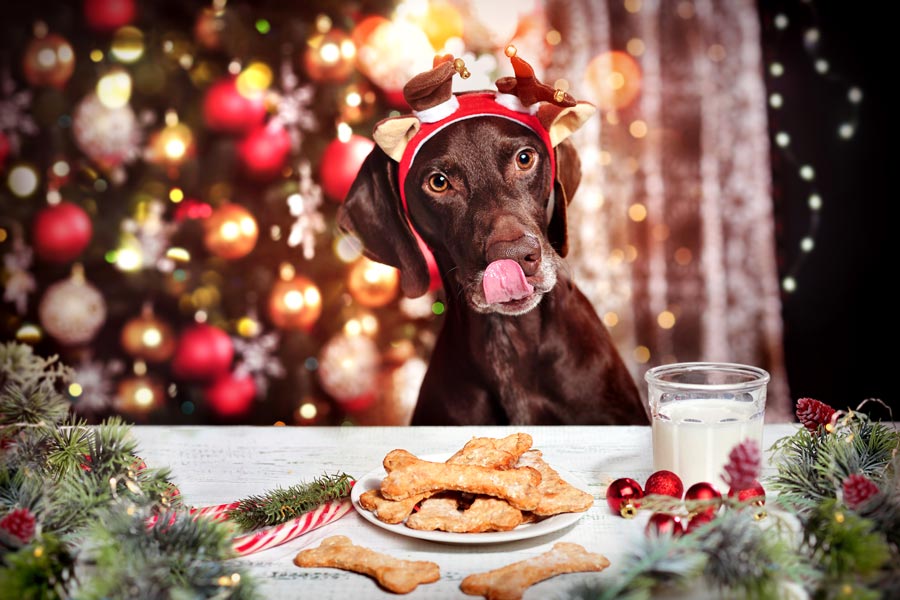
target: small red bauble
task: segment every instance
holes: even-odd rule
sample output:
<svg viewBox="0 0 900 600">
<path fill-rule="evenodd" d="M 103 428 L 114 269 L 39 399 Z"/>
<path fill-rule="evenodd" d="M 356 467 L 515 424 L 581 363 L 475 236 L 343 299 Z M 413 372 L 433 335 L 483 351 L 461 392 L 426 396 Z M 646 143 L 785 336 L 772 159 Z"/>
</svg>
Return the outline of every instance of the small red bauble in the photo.
<svg viewBox="0 0 900 600">
<path fill-rule="evenodd" d="M 352 135 L 347 142 L 336 139 L 329 143 L 322 155 L 319 171 L 322 189 L 328 197 L 337 202 L 343 202 L 364 161 L 374 147 L 374 142 L 362 136 Z"/>
<path fill-rule="evenodd" d="M 684 490 L 683 484 L 678 475 L 673 472 L 666 470 L 661 470 L 652 474 L 647 480 L 643 491 L 647 495 L 653 494 L 670 496 L 678 499 L 682 498 Z"/>
<path fill-rule="evenodd" d="M 252 130 L 237 146 L 238 155 L 246 170 L 253 178 L 263 180 L 270 179 L 278 175 L 285 163 L 291 149 L 290 136 L 283 126 L 271 123 Z"/>
<path fill-rule="evenodd" d="M 6 160 L 9 155 L 10 151 L 10 143 L 8 137 L 0 130 L 0 172 L 2 172 L 4 168 Z"/>
<path fill-rule="evenodd" d="M 705 482 L 698 482 L 691 486 L 686 492 L 684 498 L 689 501 L 721 501 L 721 493 L 713 486 L 709 483 Z M 719 502 L 715 502 L 715 504 L 698 512 L 692 519 L 692 520 L 698 516 L 703 515 L 706 517 L 713 518 L 719 506 Z"/>
<path fill-rule="evenodd" d="M 238 89 L 234 78 L 226 78 L 215 83 L 207 90 L 204 100 L 203 110 L 205 122 L 209 128 L 215 131 L 231 133 L 244 133 L 262 125 L 266 115 L 265 99 L 262 93 L 241 94 Z"/>
<path fill-rule="evenodd" d="M 0 519 L 0 533 L 10 537 L 20 544 L 26 544 L 34 538 L 36 518 L 27 508 L 16 508 L 9 512 Z"/>
<path fill-rule="evenodd" d="M 640 504 L 639 500 L 645 495 L 639 483 L 633 479 L 629 478 L 621 478 L 612 482 L 607 489 L 606 499 L 609 506 L 614 514 L 618 514 L 626 518 L 633 518 L 636 514 Z"/>
<path fill-rule="evenodd" d="M 729 498 L 735 498 L 740 502 L 751 502 L 759 506 L 765 504 L 766 495 L 763 487 L 758 480 L 754 480 L 750 486 L 740 489 L 733 488 L 729 490 L 728 495 Z"/>
<path fill-rule="evenodd" d="M 172 361 L 172 369 L 175 376 L 182 379 L 199 380 L 210 380 L 228 372 L 234 355 L 233 343 L 230 338 L 222 329 L 206 324 L 197 324 L 185 331 L 180 337 L 176 351 Z"/>
<path fill-rule="evenodd" d="M 680 535 L 685 531 L 680 518 L 676 516 L 664 513 L 654 513 L 649 520 L 646 527 L 647 534 L 653 532 L 659 535 Z"/>
<path fill-rule="evenodd" d="M 684 533 L 690 533 L 701 526 L 712 521 L 715 517 L 714 513 L 708 513 L 702 512 L 692 516 L 684 529 Z"/>
<path fill-rule="evenodd" d="M 134 20 L 136 13 L 135 0 L 84 0 L 84 14 L 86 23 L 92 30 L 104 32 L 112 31 L 130 23 Z"/>
<path fill-rule="evenodd" d="M 238 417 L 248 413 L 253 403 L 257 391 L 253 378 L 249 375 L 239 376 L 232 372 L 222 375 L 206 388 L 205 393 L 206 399 L 214 413 L 221 417 L 229 418 Z"/>
<path fill-rule="evenodd" d="M 78 205 L 68 202 L 61 202 L 43 209 L 36 215 L 32 225 L 32 242 L 36 255 L 43 260 L 56 263 L 67 263 L 77 258 L 89 244 L 93 231 L 91 219 L 85 211 Z"/>
</svg>

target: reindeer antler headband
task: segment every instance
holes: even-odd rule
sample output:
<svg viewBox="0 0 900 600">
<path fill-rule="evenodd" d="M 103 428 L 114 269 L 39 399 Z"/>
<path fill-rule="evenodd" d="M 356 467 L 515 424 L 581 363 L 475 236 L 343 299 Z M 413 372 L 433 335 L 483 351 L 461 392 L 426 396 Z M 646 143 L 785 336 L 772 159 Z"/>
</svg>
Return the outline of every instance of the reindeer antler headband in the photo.
<svg viewBox="0 0 900 600">
<path fill-rule="evenodd" d="M 497 79 L 497 92 L 473 92 L 452 94 L 452 78 L 457 74 L 464 78 L 470 77 L 464 61 L 449 55 L 435 57 L 432 70 L 420 74 L 412 78 L 403 89 L 404 97 L 413 110 L 413 114 L 383 120 L 377 124 L 373 133 L 374 140 L 385 153 L 399 163 L 398 174 L 399 193 L 408 219 L 408 209 L 405 191 L 405 179 L 422 144 L 450 124 L 466 119 L 482 117 L 499 117 L 518 122 L 531 130 L 541 138 L 549 152 L 552 174 L 555 179 L 555 153 L 552 149 L 572 134 L 596 111 L 591 103 L 576 100 L 562 90 L 553 88 L 539 81 L 530 65 L 516 55 L 516 48 L 510 44 L 504 51 L 511 61 L 516 76 Z M 430 251 L 410 223 L 429 266 L 434 282 L 437 272 L 436 264 Z"/>
</svg>

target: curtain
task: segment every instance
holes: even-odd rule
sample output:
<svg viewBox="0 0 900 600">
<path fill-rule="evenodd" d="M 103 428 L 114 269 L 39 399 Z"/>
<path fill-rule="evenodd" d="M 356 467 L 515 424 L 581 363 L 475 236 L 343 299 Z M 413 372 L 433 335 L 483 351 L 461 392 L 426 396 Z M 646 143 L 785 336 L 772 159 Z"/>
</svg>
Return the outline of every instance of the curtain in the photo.
<svg viewBox="0 0 900 600">
<path fill-rule="evenodd" d="M 792 411 L 783 364 L 781 311 L 775 253 L 765 96 L 757 5 L 751 0 L 717 2 L 710 0 L 616 0 L 607 3 L 590 0 L 548 0 L 545 9 L 554 49 L 543 80 L 568 86 L 574 97 L 594 101 L 602 110 L 573 138 L 582 160 L 583 180 L 569 211 L 570 254 L 567 260 L 574 279 L 595 305 L 644 393 L 643 373 L 653 365 L 686 361 L 725 361 L 756 365 L 771 372 L 766 421 L 790 420 Z"/>
</svg>

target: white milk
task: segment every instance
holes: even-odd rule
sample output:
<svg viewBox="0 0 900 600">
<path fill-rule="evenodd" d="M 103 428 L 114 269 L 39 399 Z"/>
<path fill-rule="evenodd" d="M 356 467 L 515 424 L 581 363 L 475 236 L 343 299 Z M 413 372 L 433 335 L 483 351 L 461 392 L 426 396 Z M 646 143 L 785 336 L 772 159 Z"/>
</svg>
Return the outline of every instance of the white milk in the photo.
<svg viewBox="0 0 900 600">
<path fill-rule="evenodd" d="M 662 405 L 652 423 L 654 464 L 654 470 L 670 470 L 679 475 L 686 489 L 696 482 L 709 482 L 719 489 L 720 493 L 727 494 L 729 487 L 719 478 L 732 447 L 748 438 L 756 440 L 762 450 L 763 415 L 753 402 L 742 402 L 725 399 L 692 399 L 672 402 Z"/>
</svg>

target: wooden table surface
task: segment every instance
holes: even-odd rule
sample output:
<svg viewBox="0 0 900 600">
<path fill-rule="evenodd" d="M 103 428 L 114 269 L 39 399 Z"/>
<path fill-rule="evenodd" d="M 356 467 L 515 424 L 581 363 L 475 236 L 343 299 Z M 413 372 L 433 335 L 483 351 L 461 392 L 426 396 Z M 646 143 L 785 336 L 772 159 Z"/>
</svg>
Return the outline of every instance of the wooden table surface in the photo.
<svg viewBox="0 0 900 600">
<path fill-rule="evenodd" d="M 469 574 L 489 570 L 546 552 L 556 541 L 570 541 L 607 556 L 613 564 L 606 572 L 562 575 L 535 585 L 525 595 L 525 600 L 563 597 L 576 583 L 609 577 L 622 567 L 631 540 L 642 535 L 647 514 L 630 521 L 611 514 L 604 499 L 606 487 L 615 478 L 628 476 L 642 482 L 653 472 L 650 427 L 288 427 L 168 427 L 139 426 L 132 429 L 141 455 L 150 467 L 169 467 L 187 505 L 201 506 L 225 503 L 280 486 L 286 487 L 322 474 L 342 471 L 359 478 L 379 467 L 386 452 L 401 447 L 417 455 L 453 453 L 473 436 L 501 437 L 520 430 L 529 433 L 549 464 L 581 478 L 595 498 L 595 503 L 575 524 L 560 531 L 535 538 L 490 545 L 452 545 L 401 536 L 372 525 L 353 511 L 336 521 L 281 546 L 237 560 L 254 575 L 265 599 L 302 598 L 331 599 L 397 597 L 381 589 L 368 577 L 333 569 L 300 569 L 291 562 L 300 549 L 317 546 L 323 538 L 338 534 L 349 536 L 353 542 L 404 559 L 434 561 L 441 567 L 441 578 L 437 583 L 420 586 L 406 598 L 472 598 L 461 593 L 458 583 Z M 795 431 L 798 425 L 777 424 L 764 427 L 764 447 Z"/>
</svg>

